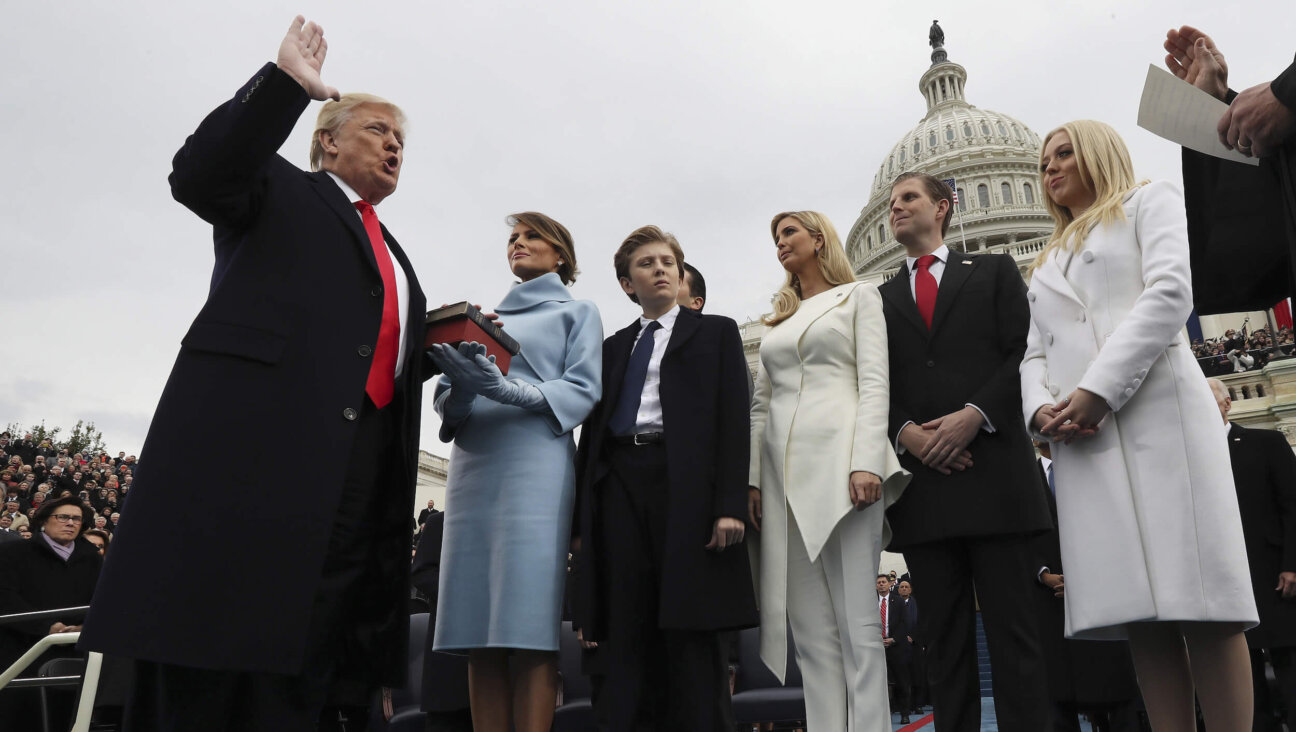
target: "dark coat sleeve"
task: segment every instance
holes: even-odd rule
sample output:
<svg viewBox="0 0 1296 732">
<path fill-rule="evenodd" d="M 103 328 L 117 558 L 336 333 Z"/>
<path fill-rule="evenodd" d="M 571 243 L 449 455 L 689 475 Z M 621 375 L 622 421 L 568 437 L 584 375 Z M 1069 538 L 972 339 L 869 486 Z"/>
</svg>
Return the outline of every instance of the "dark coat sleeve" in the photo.
<svg viewBox="0 0 1296 732">
<path fill-rule="evenodd" d="M 1296 60 L 1271 82 L 1271 88 L 1276 98 L 1291 111 L 1296 113 Z"/>
<path fill-rule="evenodd" d="M 984 412 L 996 429 L 1012 429 L 1021 418 L 1020 375 L 1019 368 L 1024 356 L 1030 317 L 1025 284 L 1012 258 L 1006 255 L 996 255 L 992 258 L 996 266 L 995 311 L 998 322 L 998 349 L 1002 358 L 993 376 L 968 400 Z"/>
<path fill-rule="evenodd" d="M 173 197 L 202 218 L 215 226 L 241 230 L 254 220 L 262 198 L 256 183 L 260 172 L 277 157 L 276 152 L 284 143 L 310 100 L 304 88 L 272 63 L 267 63 L 232 99 L 209 114 L 173 159 L 173 170 L 169 178 Z"/>
<path fill-rule="evenodd" d="M 731 517 L 742 521 L 746 521 L 750 450 L 750 400 L 745 379 L 738 378 L 740 373 L 749 373 L 743 352 L 741 338 L 735 321 L 726 318 L 722 320 L 720 339 L 721 378 L 719 386 L 720 453 L 716 457 L 716 478 L 713 508 L 715 517 Z"/>
<path fill-rule="evenodd" d="M 1257 430 L 1246 433 L 1257 438 L 1264 438 L 1267 458 L 1267 484 L 1272 493 L 1272 504 L 1278 513 L 1281 526 L 1281 560 L 1280 571 L 1296 571 L 1296 456 L 1281 433 Z"/>
</svg>

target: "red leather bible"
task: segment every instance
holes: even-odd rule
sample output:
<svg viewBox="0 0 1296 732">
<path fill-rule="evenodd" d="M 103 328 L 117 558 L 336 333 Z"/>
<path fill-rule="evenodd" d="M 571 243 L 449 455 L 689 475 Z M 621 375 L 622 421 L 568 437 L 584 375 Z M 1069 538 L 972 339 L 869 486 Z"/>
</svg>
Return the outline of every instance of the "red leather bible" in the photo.
<svg viewBox="0 0 1296 732">
<path fill-rule="evenodd" d="M 429 311 L 426 316 L 425 348 L 435 343 L 440 343 L 456 347 L 462 342 L 476 341 L 486 346 L 488 356 L 495 355 L 495 363 L 502 373 L 507 374 L 511 358 L 520 352 L 520 344 L 482 313 L 477 307 L 463 301 Z"/>
</svg>

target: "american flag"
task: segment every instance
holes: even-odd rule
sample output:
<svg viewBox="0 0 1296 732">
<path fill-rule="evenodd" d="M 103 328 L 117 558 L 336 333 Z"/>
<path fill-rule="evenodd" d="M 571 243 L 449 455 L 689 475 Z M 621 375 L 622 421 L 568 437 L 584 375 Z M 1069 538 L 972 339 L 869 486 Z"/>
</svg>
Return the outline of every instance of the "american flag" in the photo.
<svg viewBox="0 0 1296 732">
<path fill-rule="evenodd" d="M 958 191 L 955 178 L 948 179 L 943 179 L 943 181 L 950 189 L 953 195 L 952 201 L 956 206 L 959 202 Z"/>
</svg>

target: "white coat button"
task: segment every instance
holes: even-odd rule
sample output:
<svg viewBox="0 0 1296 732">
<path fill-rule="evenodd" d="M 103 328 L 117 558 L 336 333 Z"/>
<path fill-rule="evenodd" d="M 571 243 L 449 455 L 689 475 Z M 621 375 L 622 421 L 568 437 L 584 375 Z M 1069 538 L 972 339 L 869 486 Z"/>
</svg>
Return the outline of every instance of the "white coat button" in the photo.
<svg viewBox="0 0 1296 732">
<path fill-rule="evenodd" d="M 1036 299 L 1036 294 L 1033 292 L 1028 292 L 1028 300 L 1033 303 Z"/>
<path fill-rule="evenodd" d="M 1136 388 L 1140 386 L 1142 380 L 1138 378 L 1134 378 L 1132 381 L 1132 385 L 1135 389 Z"/>
<path fill-rule="evenodd" d="M 1046 336 L 1047 344 L 1052 345 L 1054 341 L 1054 337 L 1052 333 L 1047 333 Z"/>
<path fill-rule="evenodd" d="M 344 409 L 342 413 L 344 418 L 349 421 L 353 421 L 357 419 L 358 415 L 356 410 L 348 407 Z"/>
<path fill-rule="evenodd" d="M 1082 260 L 1087 263 L 1092 262 L 1095 256 L 1092 251 L 1084 251 L 1081 256 Z"/>
<path fill-rule="evenodd" d="M 1059 387 L 1055 384 L 1051 384 L 1048 386 L 1048 390 L 1051 395 L 1056 396 L 1058 395 L 1060 391 Z"/>
<path fill-rule="evenodd" d="M 1134 388 L 1126 388 L 1124 391 L 1124 396 L 1129 397 L 1133 396 L 1134 392 Z"/>
<path fill-rule="evenodd" d="M 1145 378 L 1149 370 L 1145 369 L 1141 369 L 1138 375 L 1139 378 Z"/>
</svg>

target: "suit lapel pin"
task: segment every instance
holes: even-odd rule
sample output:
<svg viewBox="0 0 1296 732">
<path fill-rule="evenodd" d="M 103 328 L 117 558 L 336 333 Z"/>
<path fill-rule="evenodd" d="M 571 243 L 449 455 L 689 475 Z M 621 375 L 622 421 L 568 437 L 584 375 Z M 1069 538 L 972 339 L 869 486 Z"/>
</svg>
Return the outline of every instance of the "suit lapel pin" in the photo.
<svg viewBox="0 0 1296 732">
<path fill-rule="evenodd" d="M 970 260 L 962 260 L 962 264 L 967 265 L 971 265 L 973 262 Z"/>
</svg>

